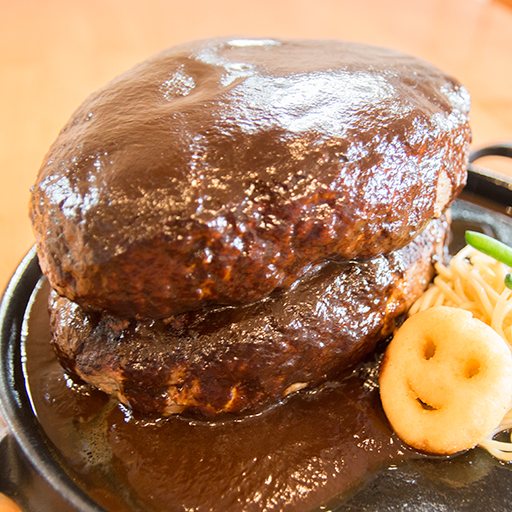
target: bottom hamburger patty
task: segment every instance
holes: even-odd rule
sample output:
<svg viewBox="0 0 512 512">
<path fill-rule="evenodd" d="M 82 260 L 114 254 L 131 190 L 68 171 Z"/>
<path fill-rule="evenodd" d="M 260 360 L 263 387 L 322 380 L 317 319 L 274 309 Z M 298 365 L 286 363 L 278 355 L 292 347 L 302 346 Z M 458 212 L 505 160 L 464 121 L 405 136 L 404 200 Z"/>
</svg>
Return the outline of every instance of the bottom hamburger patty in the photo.
<svg viewBox="0 0 512 512">
<path fill-rule="evenodd" d="M 241 307 L 224 307 L 219 309 L 186 313 L 162 320 L 141 320 L 121 318 L 105 313 L 87 312 L 75 303 L 52 292 L 50 298 L 50 316 L 53 345 L 64 368 L 143 414 L 167 415 L 184 411 L 206 415 L 225 413 L 253 413 L 279 401 L 290 393 L 335 378 L 373 351 L 378 341 L 389 335 L 400 318 L 423 291 L 433 276 L 433 261 L 443 255 L 448 224 L 445 218 L 432 221 L 422 233 L 402 249 L 361 262 L 328 261 L 310 269 L 306 275 L 289 289 L 280 291 L 261 301 Z"/>
</svg>

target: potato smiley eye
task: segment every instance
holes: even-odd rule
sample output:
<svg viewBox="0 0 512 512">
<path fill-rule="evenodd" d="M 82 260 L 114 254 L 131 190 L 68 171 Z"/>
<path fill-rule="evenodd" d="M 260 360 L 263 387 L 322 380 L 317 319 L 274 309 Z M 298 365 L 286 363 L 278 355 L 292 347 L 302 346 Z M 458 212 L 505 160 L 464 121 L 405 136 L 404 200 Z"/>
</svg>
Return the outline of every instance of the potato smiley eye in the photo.
<svg viewBox="0 0 512 512">
<path fill-rule="evenodd" d="M 466 379 L 470 379 L 480 373 L 481 369 L 481 365 L 479 361 L 475 359 L 470 359 L 465 363 L 464 370 L 464 376 Z"/>
<path fill-rule="evenodd" d="M 425 360 L 429 360 L 434 356 L 436 352 L 436 348 L 437 348 L 435 344 L 431 339 L 427 339 L 426 342 L 423 347 L 423 355 Z"/>
</svg>

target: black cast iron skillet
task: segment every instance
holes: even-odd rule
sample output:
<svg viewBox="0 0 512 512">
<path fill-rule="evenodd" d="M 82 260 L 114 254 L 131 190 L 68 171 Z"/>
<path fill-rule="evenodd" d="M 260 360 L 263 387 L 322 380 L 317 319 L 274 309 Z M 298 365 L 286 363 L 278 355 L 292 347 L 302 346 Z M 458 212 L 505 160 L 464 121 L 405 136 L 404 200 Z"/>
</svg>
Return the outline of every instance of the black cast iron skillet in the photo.
<svg viewBox="0 0 512 512">
<path fill-rule="evenodd" d="M 34 289 L 41 276 L 36 254 L 33 247 L 19 265 L 6 290 L 0 308 L 0 400 L 1 412 L 8 426 L 0 436 L 0 491 L 12 496 L 27 511 L 47 512 L 60 511 L 101 512 L 101 508 L 88 497 L 64 470 L 57 451 L 50 443 L 42 430 L 32 409 L 22 367 L 23 351 L 21 342 L 24 317 Z M 406 479 L 416 479 L 417 469 L 406 468 L 383 472 L 358 493 L 346 501 L 331 504 L 330 510 L 395 510 L 401 508 L 403 488 L 412 483 Z M 470 165 L 468 180 L 464 195 L 467 201 L 483 205 L 488 212 L 498 211 L 504 220 L 508 216 L 512 231 L 512 180 L 506 180 L 488 171 Z M 500 471 L 490 479 L 503 482 L 491 492 L 504 494 L 505 501 L 489 495 L 484 487 L 481 491 L 481 509 L 505 510 L 504 505 L 512 496 L 512 473 Z M 512 144 L 500 144 L 473 151 L 470 163 L 482 157 L 494 155 L 512 158 Z M 444 503 L 452 510 L 464 510 L 462 491 L 456 489 Z M 443 463 L 436 463 L 437 471 L 443 473 Z M 461 508 L 452 508 L 450 502 L 461 503 Z M 428 507 L 428 501 L 423 503 Z"/>
</svg>

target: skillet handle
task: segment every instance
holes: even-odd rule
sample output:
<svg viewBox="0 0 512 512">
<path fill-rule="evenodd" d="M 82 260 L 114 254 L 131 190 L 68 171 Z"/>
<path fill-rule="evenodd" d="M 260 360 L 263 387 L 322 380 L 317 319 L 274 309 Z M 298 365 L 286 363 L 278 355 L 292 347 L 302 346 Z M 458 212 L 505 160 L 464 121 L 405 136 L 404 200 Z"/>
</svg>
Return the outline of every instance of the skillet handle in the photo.
<svg viewBox="0 0 512 512">
<path fill-rule="evenodd" d="M 495 202 L 501 204 L 504 208 L 505 215 L 512 217 L 512 203 L 511 199 L 512 193 L 512 178 L 511 178 L 472 164 L 477 160 L 486 156 L 500 156 L 508 158 L 512 158 L 512 143 L 501 143 L 480 148 L 475 150 L 470 153 L 469 160 L 467 184 L 465 190 L 470 193 L 472 192 L 480 196 L 489 197 Z"/>
<path fill-rule="evenodd" d="M 487 156 L 500 156 L 505 157 L 512 158 L 512 143 L 502 143 L 483 147 L 475 150 L 470 153 L 469 158 L 470 164 L 480 158 Z"/>
</svg>

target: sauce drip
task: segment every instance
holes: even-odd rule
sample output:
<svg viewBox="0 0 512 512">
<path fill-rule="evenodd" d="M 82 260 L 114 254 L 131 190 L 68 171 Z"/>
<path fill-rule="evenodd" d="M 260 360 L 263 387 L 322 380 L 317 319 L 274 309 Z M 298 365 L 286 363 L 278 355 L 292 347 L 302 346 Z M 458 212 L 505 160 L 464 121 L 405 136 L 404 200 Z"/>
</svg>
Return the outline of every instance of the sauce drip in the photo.
<svg viewBox="0 0 512 512">
<path fill-rule="evenodd" d="M 310 510 L 350 495 L 377 471 L 414 456 L 391 432 L 381 409 L 375 384 L 376 364 L 371 362 L 363 365 L 339 383 L 330 383 L 314 392 L 292 395 L 285 403 L 252 417 L 215 423 L 194 421 L 176 417 L 154 421 L 133 416 L 100 392 L 73 382 L 66 376 L 53 355 L 49 341 L 47 305 L 48 286 L 45 281 L 37 293 L 30 315 L 25 345 L 27 356 L 26 373 L 35 411 L 44 430 L 58 450 L 70 472 L 96 501 L 109 511 L 145 510 L 151 511 L 198 510 Z"/>
</svg>

